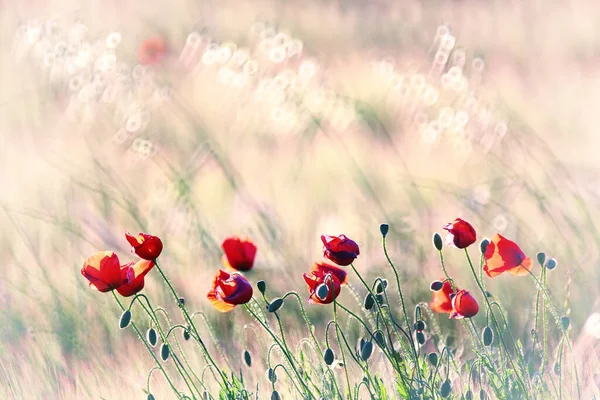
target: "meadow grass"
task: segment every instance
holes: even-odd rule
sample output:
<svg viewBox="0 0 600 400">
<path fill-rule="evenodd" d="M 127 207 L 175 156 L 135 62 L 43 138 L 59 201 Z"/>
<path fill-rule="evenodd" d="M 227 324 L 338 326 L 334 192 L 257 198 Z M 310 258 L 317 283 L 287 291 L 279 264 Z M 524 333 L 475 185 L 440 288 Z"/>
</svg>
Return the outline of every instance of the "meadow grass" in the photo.
<svg viewBox="0 0 600 400">
<path fill-rule="evenodd" d="M 390 224 L 386 246 L 398 270 L 411 322 L 415 305 L 431 301 L 430 282 L 442 276 L 439 259 L 430 236 L 457 215 L 472 222 L 482 239 L 498 232 L 518 242 L 530 258 L 540 250 L 559 261 L 557 269 L 547 274 L 547 287 L 561 317 L 567 315 L 580 378 L 577 386 L 570 354 L 548 311 L 548 361 L 540 381 L 559 383 L 554 367 L 564 352 L 562 393 L 531 390 L 531 397 L 589 398 L 599 395 L 594 372 L 598 366 L 596 353 L 599 237 L 596 225 L 599 181 L 594 175 L 597 90 L 597 7 L 587 1 L 529 2 L 374 2 L 368 4 L 326 1 L 292 2 L 144 3 L 7 2 L 1 18 L 0 101 L 1 233 L 0 398 L 142 398 L 152 361 L 131 329 L 120 331 L 117 324 L 121 311 L 110 295 L 91 290 L 78 271 L 86 257 L 100 250 L 113 249 L 124 260 L 130 249 L 122 234 L 126 230 L 158 234 L 166 244 L 160 264 L 192 311 L 203 311 L 213 330 L 196 318 L 198 329 L 218 365 L 243 373 L 248 389 L 267 399 L 273 387 L 265 372 L 271 339 L 241 307 L 225 315 L 213 310 L 205 297 L 220 262 L 222 239 L 233 234 L 247 234 L 259 247 L 255 267 L 246 276 L 253 284 L 264 278 L 270 299 L 294 290 L 307 299 L 302 273 L 322 257 L 320 235 L 344 233 L 359 243 L 362 252 L 354 265 L 369 284 L 379 275 L 395 281 L 381 247 L 380 223 Z M 542 297 L 532 279 L 503 276 L 484 282 L 506 311 L 510 332 L 528 357 L 536 346 L 532 336 Z M 442 352 L 442 343 L 452 336 L 454 357 L 462 367 L 477 357 L 463 323 L 428 314 L 426 351 Z M 301 349 L 310 338 L 297 305 L 287 299 L 281 318 L 291 349 Z M 138 50 L 145 38 L 165 37 L 171 52 L 160 66 L 136 67 Z M 443 250 L 452 278 L 469 286 L 483 308 L 484 302 L 461 251 Z M 489 390 L 489 374 L 460 369 L 451 373 L 455 399 L 465 394 L 468 377 L 494 397 L 507 392 Z M 366 290 L 352 273 L 338 300 L 369 322 L 372 315 L 360 309 Z M 181 322 L 171 295 L 153 270 L 143 292 Z M 381 378 L 390 398 L 397 398 L 396 373 L 377 349 L 369 366 Z M 305 305 L 319 341 L 324 341 L 326 324 L 333 318 L 331 306 Z M 340 311 L 341 325 L 352 346 L 364 331 L 359 322 Z M 205 361 L 195 345 L 181 341 L 193 370 L 201 372 Z M 155 398 L 174 396 L 164 379 L 154 372 L 150 381 Z M 284 398 L 300 398 L 282 371 L 277 388 Z M 402 319 L 397 286 L 390 285 L 390 308 Z M 363 373 L 357 364 L 347 363 L 350 378 L 358 384 Z M 111 32 L 121 32 L 120 43 L 112 50 L 105 44 Z M 254 63 L 230 60 L 240 47 Z M 318 355 L 305 348 L 308 365 L 322 364 Z M 134 321 L 146 329 L 148 321 L 134 307 Z M 343 368 L 334 368 L 338 385 L 346 386 Z M 253 355 L 251 369 L 242 362 L 244 348 Z M 338 341 L 331 327 L 328 337 L 338 355 Z M 483 312 L 472 319 L 482 330 L 486 318 Z M 475 248 L 471 255 L 477 267 L 479 255 Z M 219 356 L 219 345 L 231 366 Z"/>
</svg>

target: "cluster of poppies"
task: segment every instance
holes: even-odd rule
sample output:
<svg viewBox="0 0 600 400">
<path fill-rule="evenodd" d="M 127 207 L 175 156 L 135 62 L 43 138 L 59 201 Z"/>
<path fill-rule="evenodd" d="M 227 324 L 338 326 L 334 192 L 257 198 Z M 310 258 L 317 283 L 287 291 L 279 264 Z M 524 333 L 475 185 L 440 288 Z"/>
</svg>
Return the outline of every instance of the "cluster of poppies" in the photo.
<svg viewBox="0 0 600 400">
<path fill-rule="evenodd" d="M 135 237 L 126 231 L 125 236 L 132 247 L 134 252 L 142 259 L 136 262 L 132 261 L 122 265 L 117 255 L 111 251 L 105 251 L 97 253 L 90 257 L 85 261 L 81 271 L 82 275 L 89 280 L 89 286 L 93 286 L 101 292 L 108 292 L 116 289 L 123 296 L 128 297 L 137 293 L 143 289 L 144 285 L 144 279 L 148 272 L 154 267 L 156 258 L 162 253 L 163 245 L 159 237 L 141 233 Z"/>
<path fill-rule="evenodd" d="M 482 248 L 484 259 L 483 271 L 491 278 L 495 277 L 505 272 L 509 272 L 516 276 L 527 276 L 532 266 L 532 261 L 525 254 L 516 243 L 507 239 L 500 234 L 496 234 L 491 241 L 485 239 L 482 244 Z M 479 310 L 479 306 L 476 300 L 468 291 L 456 288 L 451 280 L 434 281 L 431 286 L 434 292 L 430 304 L 432 310 L 439 313 L 449 313 L 452 319 L 469 318 L 477 314 Z M 446 244 L 460 249 L 464 249 L 476 242 L 476 232 L 470 223 L 458 218 L 442 227 L 448 232 Z M 441 251 L 441 241 L 435 246 Z"/>
</svg>

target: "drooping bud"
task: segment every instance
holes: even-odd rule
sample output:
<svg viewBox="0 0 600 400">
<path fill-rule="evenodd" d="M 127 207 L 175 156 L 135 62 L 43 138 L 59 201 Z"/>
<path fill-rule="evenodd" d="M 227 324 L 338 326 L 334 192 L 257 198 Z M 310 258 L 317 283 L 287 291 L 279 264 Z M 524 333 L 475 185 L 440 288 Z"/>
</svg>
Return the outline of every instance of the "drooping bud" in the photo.
<svg viewBox="0 0 600 400">
<path fill-rule="evenodd" d="M 436 232 L 433 236 L 433 243 L 435 248 L 439 251 L 441 251 L 443 247 L 443 242 L 442 238 L 440 234 Z"/>
<path fill-rule="evenodd" d="M 385 279 L 380 279 L 377 281 L 376 288 L 376 293 L 379 294 L 383 293 L 384 291 L 388 286 L 388 281 Z"/>
<path fill-rule="evenodd" d="M 182 307 L 186 306 L 185 305 L 185 298 L 183 297 L 179 297 L 178 301 L 178 305 Z"/>
<path fill-rule="evenodd" d="M 149 328 L 146 335 L 147 340 L 149 344 L 153 347 L 157 344 L 157 335 L 156 331 L 152 328 Z"/>
<path fill-rule="evenodd" d="M 450 382 L 447 378 L 441 386 L 440 391 L 440 396 L 443 398 L 445 398 L 449 396 L 452 390 Z"/>
<path fill-rule="evenodd" d="M 275 389 L 272 393 L 271 398 L 271 400 L 280 400 L 280 398 L 279 394 Z"/>
<path fill-rule="evenodd" d="M 490 346 L 493 340 L 493 333 L 492 329 L 488 326 L 486 326 L 483 331 L 483 335 L 482 333 L 483 339 L 483 344 L 486 346 Z"/>
<path fill-rule="evenodd" d="M 570 324 L 570 318 L 567 316 L 562 316 L 560 319 L 560 324 L 563 330 L 564 331 L 565 331 L 569 328 Z"/>
<path fill-rule="evenodd" d="M 184 340 L 188 341 L 191 337 L 189 330 L 190 329 L 185 329 L 183 332 L 183 334 Z"/>
<path fill-rule="evenodd" d="M 384 223 L 380 225 L 380 231 L 383 237 L 385 238 L 389 231 L 389 225 L 385 223 Z"/>
<path fill-rule="evenodd" d="M 334 359 L 334 354 L 331 348 L 327 348 L 323 356 L 324 362 L 329 366 L 333 363 Z"/>
<path fill-rule="evenodd" d="M 373 346 L 371 341 L 366 341 L 361 347 L 360 356 L 363 361 L 367 361 L 371 355 L 373 350 Z"/>
<path fill-rule="evenodd" d="M 266 289 L 266 282 L 263 280 L 261 280 L 257 282 L 256 285 L 261 294 L 263 294 L 264 296 Z"/>
<path fill-rule="evenodd" d="M 248 350 L 244 350 L 243 357 L 245 362 L 248 367 L 251 367 L 252 363 L 251 355 Z"/>
<path fill-rule="evenodd" d="M 536 255 L 537 260 L 541 267 L 542 266 L 543 266 L 545 262 L 546 256 L 547 255 L 543 252 L 538 252 Z"/>
<path fill-rule="evenodd" d="M 559 362 L 556 362 L 554 365 L 553 370 L 556 375 L 560 375 L 561 371 L 561 366 Z"/>
<path fill-rule="evenodd" d="M 433 281 L 430 285 L 430 290 L 436 292 L 442 289 L 443 287 L 443 282 L 439 281 Z"/>
<path fill-rule="evenodd" d="M 119 325 L 120 329 L 125 329 L 130 323 L 132 315 L 130 310 L 125 310 L 122 314 L 119 320 Z"/>
<path fill-rule="evenodd" d="M 269 368 L 267 373 L 269 381 L 272 383 L 276 383 L 277 379 L 277 375 L 274 369 L 273 368 Z"/>
<path fill-rule="evenodd" d="M 490 242 L 489 239 L 485 238 L 480 242 L 480 250 L 482 254 L 486 254 L 485 253 Z"/>
<path fill-rule="evenodd" d="M 545 267 L 546 269 L 551 270 L 555 269 L 557 265 L 557 262 L 553 257 L 546 262 Z"/>
<path fill-rule="evenodd" d="M 416 336 L 417 342 L 421 345 L 423 345 L 425 342 L 425 336 L 422 331 L 417 331 Z"/>
<path fill-rule="evenodd" d="M 434 366 L 437 366 L 439 359 L 438 354 L 434 352 L 433 352 L 429 354 L 428 357 L 429 362 Z"/>
<path fill-rule="evenodd" d="M 162 360 L 165 361 L 169 358 L 170 352 L 170 350 L 168 344 L 164 343 L 163 343 L 161 347 L 160 355 Z"/>
<path fill-rule="evenodd" d="M 367 294 L 364 300 L 364 304 L 363 302 L 364 307 L 366 310 L 370 310 L 373 308 L 375 300 L 374 300 L 373 296 L 369 293 L 370 294 Z"/>
<path fill-rule="evenodd" d="M 374 334 L 374 339 L 380 348 L 384 349 L 386 348 L 386 344 L 384 335 L 383 335 L 382 331 L 376 331 Z"/>
<path fill-rule="evenodd" d="M 416 321 L 418 322 L 415 322 L 413 327 L 416 331 L 420 332 L 425 330 L 425 325 L 424 321 L 420 320 Z"/>
<path fill-rule="evenodd" d="M 155 398 L 150 392 L 147 397 L 147 400 L 155 400 Z"/>
<path fill-rule="evenodd" d="M 267 310 L 272 313 L 275 312 L 280 309 L 283 304 L 283 300 L 280 298 L 276 298 L 267 306 Z"/>
</svg>

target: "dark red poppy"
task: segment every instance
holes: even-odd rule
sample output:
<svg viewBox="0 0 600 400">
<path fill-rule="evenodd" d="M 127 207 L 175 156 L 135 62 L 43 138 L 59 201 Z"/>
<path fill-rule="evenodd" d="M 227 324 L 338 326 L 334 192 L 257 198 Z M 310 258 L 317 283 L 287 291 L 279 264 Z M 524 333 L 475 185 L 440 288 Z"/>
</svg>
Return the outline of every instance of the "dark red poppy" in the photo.
<svg viewBox="0 0 600 400">
<path fill-rule="evenodd" d="M 324 235 L 320 236 L 324 246 L 324 256 L 335 263 L 342 266 L 350 265 L 360 253 L 358 244 L 344 235 L 337 236 Z"/>
<path fill-rule="evenodd" d="M 454 291 L 450 282 L 451 281 L 445 281 L 439 291 L 434 291 L 432 295 L 432 299 L 430 303 L 430 307 L 434 312 L 441 313 L 451 313 L 453 308 L 451 295 Z"/>
<path fill-rule="evenodd" d="M 315 263 L 312 268 L 310 273 L 303 274 L 304 279 L 307 284 L 310 295 L 308 301 L 310 303 L 329 304 L 336 298 L 337 298 L 341 291 L 341 286 L 347 282 L 347 274 L 345 270 L 329 264 L 323 263 Z M 318 288 L 322 285 L 327 285 L 328 290 L 325 299 L 321 299 L 317 294 Z M 331 289 L 333 283 L 333 292 Z"/>
<path fill-rule="evenodd" d="M 161 63 L 166 55 L 168 51 L 168 47 L 166 43 L 162 38 L 158 37 L 154 37 L 145 40 L 142 44 L 139 49 L 138 55 L 139 63 L 143 65 L 153 65 Z"/>
<path fill-rule="evenodd" d="M 507 239 L 499 234 L 496 234 L 488 245 L 484 254 L 485 263 L 483 269 L 489 277 L 494 277 L 508 271 L 516 276 L 525 276 L 529 274 L 529 270 L 533 267 L 531 259 L 527 257 L 517 244 Z"/>
<path fill-rule="evenodd" d="M 479 306 L 477 302 L 473 296 L 468 291 L 464 290 L 459 290 L 456 295 L 452 299 L 453 311 L 451 312 L 450 317 L 455 319 L 470 318 L 476 315 L 479 310 Z"/>
<path fill-rule="evenodd" d="M 141 291 L 144 287 L 144 278 L 149 271 L 155 266 L 154 262 L 149 260 L 141 260 L 135 263 L 131 262 L 126 264 L 121 267 L 122 277 L 127 281 L 117 288 L 118 293 L 125 297 L 131 296 Z"/>
<path fill-rule="evenodd" d="M 81 270 L 81 274 L 90 281 L 89 285 L 94 287 L 101 292 L 107 292 L 120 287 L 126 280 L 122 275 L 120 262 L 118 257 L 113 251 L 103 251 L 105 252 L 100 252 L 88 258 L 85 262 Z"/>
<path fill-rule="evenodd" d="M 244 236 L 241 237 L 237 236 L 233 236 L 225 239 L 222 244 L 222 248 L 225 254 L 222 258 L 222 262 L 224 266 L 240 271 L 247 271 L 252 269 L 257 250 L 257 248 L 251 240 Z"/>
<path fill-rule="evenodd" d="M 447 243 L 452 243 L 458 248 L 462 249 L 467 247 L 472 244 L 476 241 L 476 232 L 471 224 L 457 217 L 453 222 L 447 224 L 442 228 L 449 232 L 449 233 L 446 239 Z"/>
<path fill-rule="evenodd" d="M 237 305 L 244 304 L 250 301 L 253 295 L 253 290 L 251 284 L 240 273 L 234 273 L 230 274 L 220 269 L 213 280 L 212 288 L 207 295 L 207 297 L 213 306 L 220 312 L 226 312 L 230 311 Z"/>
<path fill-rule="evenodd" d="M 144 233 L 140 233 L 136 236 L 131 235 L 128 231 L 125 234 L 126 238 L 130 244 L 133 248 L 134 252 L 141 258 L 147 260 L 154 260 L 158 258 L 162 251 L 163 247 L 161 239 L 156 236 L 149 235 Z"/>
</svg>

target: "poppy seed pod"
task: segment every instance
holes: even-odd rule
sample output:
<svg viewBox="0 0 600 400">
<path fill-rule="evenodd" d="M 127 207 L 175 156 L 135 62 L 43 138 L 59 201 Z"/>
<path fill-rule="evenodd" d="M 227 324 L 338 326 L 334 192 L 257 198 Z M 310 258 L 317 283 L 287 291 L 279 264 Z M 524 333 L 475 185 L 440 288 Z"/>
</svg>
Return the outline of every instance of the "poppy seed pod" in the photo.
<svg viewBox="0 0 600 400">
<path fill-rule="evenodd" d="M 389 231 L 389 225 L 384 223 L 380 225 L 380 231 L 383 237 L 385 238 Z"/>
<path fill-rule="evenodd" d="M 537 260 L 541 267 L 542 266 L 543 266 L 545 262 L 546 256 L 547 255 L 543 252 L 538 252 L 536 255 Z"/>
<path fill-rule="evenodd" d="M 263 280 L 261 280 L 257 282 L 256 285 L 260 293 L 264 295 L 266 291 L 266 282 Z"/>
</svg>

